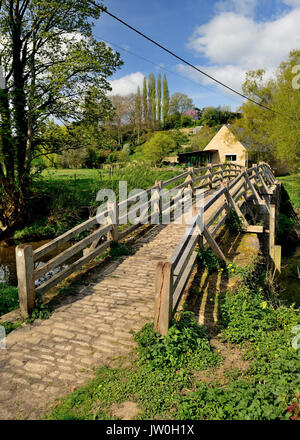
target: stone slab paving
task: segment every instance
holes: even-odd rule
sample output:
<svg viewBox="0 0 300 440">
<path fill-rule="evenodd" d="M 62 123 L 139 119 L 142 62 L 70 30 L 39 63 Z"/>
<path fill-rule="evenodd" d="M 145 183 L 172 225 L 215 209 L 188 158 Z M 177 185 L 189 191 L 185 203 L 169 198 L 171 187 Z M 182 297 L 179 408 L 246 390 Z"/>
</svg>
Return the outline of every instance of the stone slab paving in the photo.
<svg viewBox="0 0 300 440">
<path fill-rule="evenodd" d="M 88 286 L 84 287 L 78 296 L 70 298 L 69 303 L 65 303 L 56 309 L 48 320 L 35 322 L 20 328 L 7 336 L 6 343 L 6 350 L 0 350 L 0 419 L 37 418 L 46 411 L 54 400 L 70 392 L 73 387 L 81 386 L 94 376 L 93 367 L 102 365 L 114 357 L 128 353 L 135 344 L 130 330 L 140 330 L 145 323 L 153 320 L 154 310 L 154 278 L 157 261 L 170 258 L 185 229 L 184 225 L 171 224 L 167 226 L 156 226 L 137 241 L 135 254 L 122 259 L 121 263 L 114 262 L 99 273 L 96 281 Z"/>
</svg>

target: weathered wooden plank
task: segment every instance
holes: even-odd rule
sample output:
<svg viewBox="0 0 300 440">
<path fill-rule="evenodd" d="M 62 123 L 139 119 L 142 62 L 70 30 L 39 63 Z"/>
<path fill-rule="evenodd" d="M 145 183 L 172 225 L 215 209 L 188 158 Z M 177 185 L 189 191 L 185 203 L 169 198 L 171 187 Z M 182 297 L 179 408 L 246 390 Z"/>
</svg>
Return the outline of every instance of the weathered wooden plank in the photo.
<svg viewBox="0 0 300 440">
<path fill-rule="evenodd" d="M 63 263 L 75 255 L 95 241 L 98 238 L 100 238 L 107 233 L 111 228 L 110 224 L 100 228 L 89 236 L 83 239 L 79 242 L 74 245 L 61 253 L 43 265 L 37 268 L 34 272 L 34 281 L 40 278 L 47 273 Z"/>
<path fill-rule="evenodd" d="M 252 183 L 250 178 L 249 177 L 247 172 L 244 173 L 245 180 L 248 186 L 252 192 L 255 198 L 258 205 L 260 205 L 264 203 L 260 197 L 258 193 L 254 187 L 254 185 Z"/>
<path fill-rule="evenodd" d="M 194 235 L 196 227 L 197 227 L 196 222 L 192 225 L 187 227 L 180 241 L 176 247 L 169 261 L 173 264 L 174 267 L 176 267 L 182 255 L 190 240 L 192 235 Z"/>
<path fill-rule="evenodd" d="M 227 212 L 219 221 L 215 227 L 211 232 L 211 236 L 214 238 L 218 231 L 223 225 L 225 222 L 228 215 L 227 216 Z"/>
<path fill-rule="evenodd" d="M 95 225 L 98 223 L 97 216 L 92 218 L 75 227 L 48 243 L 35 250 L 33 253 L 34 262 L 38 260 L 52 251 L 56 249 L 63 244 L 69 241 L 77 235 Z"/>
<path fill-rule="evenodd" d="M 111 242 L 107 241 L 98 247 L 93 251 L 87 255 L 84 256 L 57 274 L 37 288 L 36 291 L 37 294 L 43 294 L 62 281 L 75 271 L 102 253 L 106 249 L 110 246 Z"/>
<path fill-rule="evenodd" d="M 189 260 L 184 271 L 178 284 L 177 287 L 174 292 L 173 296 L 172 309 L 174 310 L 176 307 L 187 284 L 196 262 L 197 256 L 197 252 L 193 252 L 190 259 Z"/>
<path fill-rule="evenodd" d="M 220 248 L 210 233 L 207 227 L 205 225 L 204 227 L 203 234 L 209 245 L 212 249 L 216 256 L 227 263 L 227 260 Z"/>
<path fill-rule="evenodd" d="M 274 250 L 274 262 L 275 266 L 279 273 L 281 272 L 281 250 L 282 250 L 280 245 L 275 245 Z"/>
<path fill-rule="evenodd" d="M 189 175 L 189 171 L 184 173 L 183 173 L 178 176 L 176 176 L 166 181 L 162 181 L 162 185 L 161 187 L 163 188 L 188 176 Z"/>
<path fill-rule="evenodd" d="M 159 262 L 157 265 L 155 279 L 155 299 L 154 322 L 154 330 L 164 336 L 168 333 L 169 325 L 172 315 L 172 307 L 173 285 L 173 265 L 169 262 Z"/>
<path fill-rule="evenodd" d="M 270 257 L 274 260 L 275 244 L 275 210 L 276 208 L 274 204 L 272 204 L 270 205 L 269 224 L 269 253 Z"/>
<path fill-rule="evenodd" d="M 249 226 L 248 225 L 248 223 L 241 211 L 239 207 L 235 201 L 234 201 L 228 188 L 226 188 L 225 196 L 226 196 L 228 203 L 235 211 L 238 216 L 242 221 L 245 227 Z"/>
<path fill-rule="evenodd" d="M 223 205 L 218 208 L 216 212 L 212 214 L 212 215 L 206 222 L 206 226 L 209 228 L 218 217 L 221 213 L 226 207 L 226 202 L 224 201 Z"/>
<path fill-rule="evenodd" d="M 264 231 L 264 230 L 263 226 L 259 225 L 248 225 L 247 230 L 246 228 L 246 232 L 251 233 L 263 233 Z"/>
<path fill-rule="evenodd" d="M 195 235 L 190 236 L 190 239 L 179 261 L 174 270 L 174 288 L 175 290 L 177 286 L 186 267 L 193 251 L 198 242 L 198 233 L 193 234 Z"/>
</svg>

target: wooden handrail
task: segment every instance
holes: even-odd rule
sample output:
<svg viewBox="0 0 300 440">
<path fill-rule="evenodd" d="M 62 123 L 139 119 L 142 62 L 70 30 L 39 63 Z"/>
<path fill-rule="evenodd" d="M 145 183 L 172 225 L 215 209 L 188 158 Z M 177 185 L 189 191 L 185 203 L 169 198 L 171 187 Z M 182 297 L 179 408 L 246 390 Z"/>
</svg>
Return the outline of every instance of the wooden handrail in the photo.
<svg viewBox="0 0 300 440">
<path fill-rule="evenodd" d="M 98 223 L 99 219 L 97 215 L 76 226 L 48 243 L 35 250 L 28 244 L 24 252 L 24 247 L 20 246 L 16 247 L 18 281 L 21 310 L 23 316 L 27 316 L 35 302 L 35 293 L 44 293 L 67 277 L 74 271 L 103 252 L 113 241 L 122 239 L 139 227 L 149 221 L 150 216 L 147 212 L 137 225 L 131 225 L 124 231 L 118 232 L 119 210 L 126 204 L 134 203 L 140 194 L 136 194 L 123 201 L 114 204 L 113 208 L 109 208 L 101 214 L 111 219 L 115 216 L 117 220 L 117 225 L 111 220 L 108 225 L 102 226 Z M 154 186 L 145 190 L 147 195 L 157 192 L 158 198 L 155 202 L 158 216 L 174 211 L 176 204 L 182 197 L 182 193 L 187 187 L 193 192 L 200 188 L 204 188 L 217 190 L 204 204 L 204 212 L 208 209 L 225 193 L 226 189 L 218 184 L 229 180 L 229 190 L 235 186 L 243 176 L 240 165 L 229 163 L 223 164 L 219 163 L 200 168 L 191 168 L 183 173 L 165 181 L 157 181 Z M 254 188 L 251 182 L 253 180 L 265 186 L 276 180 L 270 176 L 270 168 L 265 164 L 260 164 L 247 170 L 250 185 Z M 89 235 L 62 252 L 38 268 L 34 269 L 34 263 L 67 242 L 77 238 L 79 234 L 87 230 L 91 231 Z M 178 191 L 177 195 L 172 198 L 172 207 L 162 212 L 160 190 L 167 186 L 175 184 L 185 178 L 185 181 L 171 188 Z M 81 251 L 84 251 L 84 255 L 65 269 L 53 275 L 51 279 L 42 283 L 39 287 L 35 288 L 34 282 L 53 270 L 62 265 Z M 106 243 L 100 243 L 100 238 L 107 235 Z M 199 187 L 195 187 L 195 182 L 205 180 Z M 98 230 L 91 230 L 99 225 Z M 144 206 L 146 211 L 147 202 Z M 177 289 L 180 284 L 176 283 Z M 140 195 L 146 193 L 142 191 Z M 229 179 L 234 176 L 233 180 Z"/>
<path fill-rule="evenodd" d="M 196 217 L 193 224 L 188 226 L 183 236 L 174 251 L 170 259 L 166 262 L 161 262 L 157 264 L 155 287 L 155 296 L 156 300 L 154 321 L 155 331 L 164 335 L 167 333 L 172 315 L 171 311 L 175 310 L 185 288 L 191 275 L 196 262 L 197 254 L 195 251 L 197 244 L 203 245 L 205 240 L 207 244 L 220 259 L 226 260 L 214 237 L 225 222 L 231 209 L 234 209 L 237 214 L 243 221 L 245 228 L 249 226 L 240 209 L 241 205 L 245 202 L 239 200 L 243 195 L 246 199 L 248 192 L 253 195 L 258 205 L 262 205 L 267 209 L 267 202 L 258 195 L 257 191 L 251 181 L 253 176 L 251 176 L 253 170 L 258 177 L 263 188 L 269 183 L 273 182 L 273 178 L 269 175 L 269 167 L 264 166 L 267 164 L 261 164 L 246 170 L 240 166 L 241 172 L 232 180 L 215 192 L 203 205 L 203 215 L 216 202 L 225 194 L 226 199 L 215 211 L 201 228 L 199 213 Z M 272 223 L 272 238 L 270 238 L 270 253 L 274 254 L 274 230 L 273 209 L 270 224 Z M 208 175 L 204 175 L 193 179 L 195 181 L 208 177 Z M 215 226 L 214 223 L 225 210 L 225 212 Z M 260 232 L 254 228 L 249 228 L 249 232 Z M 158 307 L 158 304 L 164 304 L 164 308 Z M 212 230 L 207 229 L 212 225 Z M 164 272 L 167 266 L 168 272 Z M 220 174 L 216 172 L 212 174 Z"/>
</svg>

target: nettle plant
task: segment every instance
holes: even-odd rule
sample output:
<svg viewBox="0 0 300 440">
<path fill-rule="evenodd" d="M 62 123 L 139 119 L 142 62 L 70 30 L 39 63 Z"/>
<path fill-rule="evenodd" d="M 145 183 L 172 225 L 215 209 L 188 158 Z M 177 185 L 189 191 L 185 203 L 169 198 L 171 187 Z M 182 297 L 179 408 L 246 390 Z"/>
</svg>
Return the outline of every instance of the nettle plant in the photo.
<svg viewBox="0 0 300 440">
<path fill-rule="evenodd" d="M 234 233 L 239 232 L 243 230 L 243 223 L 241 219 L 232 208 L 229 212 L 228 216 L 225 223 L 231 233 Z"/>
</svg>

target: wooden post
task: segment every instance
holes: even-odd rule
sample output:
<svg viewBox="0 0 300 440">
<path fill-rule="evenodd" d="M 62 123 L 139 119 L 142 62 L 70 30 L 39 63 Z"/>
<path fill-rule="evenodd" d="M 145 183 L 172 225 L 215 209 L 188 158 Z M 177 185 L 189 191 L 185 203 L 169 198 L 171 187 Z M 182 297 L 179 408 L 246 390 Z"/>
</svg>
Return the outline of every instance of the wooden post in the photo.
<svg viewBox="0 0 300 440">
<path fill-rule="evenodd" d="M 212 189 L 212 165 L 208 165 L 209 169 L 208 170 L 208 174 L 207 172 L 209 179 L 209 188 Z"/>
<path fill-rule="evenodd" d="M 155 186 L 158 189 L 154 191 L 153 196 L 153 206 L 151 206 L 151 224 L 160 224 L 160 216 L 162 212 L 162 197 L 161 199 L 162 180 L 156 180 L 155 182 Z"/>
<path fill-rule="evenodd" d="M 169 326 L 172 315 L 173 305 L 173 265 L 169 262 L 159 262 L 156 269 L 155 284 L 155 303 L 154 324 L 154 328 L 155 332 L 159 333 L 164 336 L 168 333 Z"/>
<path fill-rule="evenodd" d="M 110 211 L 109 216 L 108 214 L 109 221 L 112 225 L 112 230 L 108 232 L 108 241 L 112 240 L 114 241 L 118 241 L 118 235 L 119 237 L 118 228 L 119 218 L 118 209 L 118 205 L 115 201 L 114 203 L 108 203 L 108 208 Z"/>
<path fill-rule="evenodd" d="M 274 204 L 272 204 L 270 205 L 269 224 L 269 254 L 273 261 L 274 261 L 275 257 L 275 208 L 276 208 Z"/>
<path fill-rule="evenodd" d="M 221 181 L 223 184 L 224 180 L 224 164 L 221 164 L 220 169 L 221 167 Z"/>
<path fill-rule="evenodd" d="M 281 246 L 279 245 L 275 245 L 274 252 L 274 261 L 275 267 L 278 271 L 280 274 L 281 270 Z"/>
<path fill-rule="evenodd" d="M 188 182 L 187 188 L 191 190 L 193 195 L 194 193 L 194 184 L 193 186 L 194 180 L 194 167 L 189 167 L 189 171 L 190 173 L 187 177 L 185 181 Z"/>
<path fill-rule="evenodd" d="M 35 305 L 35 291 L 33 274 L 34 268 L 33 254 L 33 250 L 31 245 L 20 245 L 16 247 L 16 261 L 18 284 L 18 292 L 20 307 L 21 314 L 23 318 L 27 318 L 29 314 L 33 309 Z"/>
</svg>

